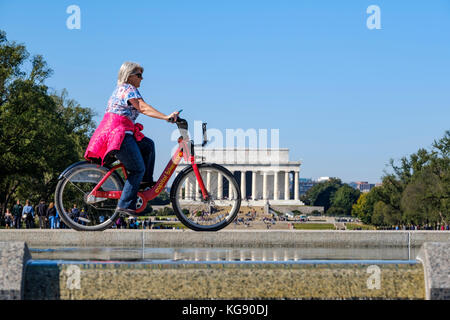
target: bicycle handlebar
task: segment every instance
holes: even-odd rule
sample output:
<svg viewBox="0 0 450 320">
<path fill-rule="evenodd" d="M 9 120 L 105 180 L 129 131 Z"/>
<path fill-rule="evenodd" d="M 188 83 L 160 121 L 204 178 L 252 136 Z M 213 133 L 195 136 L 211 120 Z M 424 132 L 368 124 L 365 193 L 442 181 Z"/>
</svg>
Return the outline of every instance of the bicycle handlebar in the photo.
<svg viewBox="0 0 450 320">
<path fill-rule="evenodd" d="M 172 123 L 176 123 L 181 134 L 184 139 L 187 140 L 189 139 L 188 128 L 188 124 L 186 120 L 179 117 L 178 116 L 176 122 L 171 116 L 168 121 Z M 201 146 L 205 146 L 208 142 L 207 137 L 206 123 L 202 123 L 202 127 L 203 139 Z M 184 110 L 182 109 L 177 113 L 180 113 Z"/>
<path fill-rule="evenodd" d="M 175 122 L 173 117 L 170 117 L 168 120 L 168 122 L 172 123 L 176 123 L 176 122 Z M 178 112 L 179 115 L 183 110 L 184 109 L 180 109 Z M 177 122 L 178 122 L 179 117 L 177 115 Z"/>
</svg>

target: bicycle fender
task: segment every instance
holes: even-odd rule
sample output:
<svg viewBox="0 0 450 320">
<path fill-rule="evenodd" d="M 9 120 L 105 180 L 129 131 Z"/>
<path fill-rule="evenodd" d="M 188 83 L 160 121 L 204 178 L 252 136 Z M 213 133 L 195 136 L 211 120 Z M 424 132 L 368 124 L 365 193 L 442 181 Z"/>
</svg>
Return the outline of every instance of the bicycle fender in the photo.
<svg viewBox="0 0 450 320">
<path fill-rule="evenodd" d="M 71 165 L 65 169 L 64 170 L 60 175 L 59 174 L 58 180 L 62 179 L 68 171 L 77 166 L 83 164 L 87 164 L 92 162 L 86 161 L 80 161 L 78 162 L 77 162 Z"/>
</svg>

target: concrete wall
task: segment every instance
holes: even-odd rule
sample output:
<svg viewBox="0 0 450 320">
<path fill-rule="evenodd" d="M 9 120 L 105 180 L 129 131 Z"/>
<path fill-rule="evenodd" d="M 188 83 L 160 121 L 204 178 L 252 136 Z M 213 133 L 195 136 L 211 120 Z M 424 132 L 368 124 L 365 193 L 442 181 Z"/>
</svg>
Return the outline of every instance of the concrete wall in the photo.
<svg viewBox="0 0 450 320">
<path fill-rule="evenodd" d="M 9 242 L 0 242 L 0 300 L 18 300 L 23 299 L 24 285 L 25 284 L 24 277 L 27 263 L 31 258 L 27 245 L 23 242 L 15 242 L 11 241 Z"/>
<path fill-rule="evenodd" d="M 120 264 L 114 263 L 76 264 L 30 264 L 27 269 L 24 299 L 69 299 L 73 300 L 86 299 L 202 299 L 425 299 L 424 273 L 421 264 L 382 264 L 377 266 L 365 264 L 215 264 L 208 263 L 152 264 Z M 379 282 L 371 283 L 372 269 L 380 274 Z"/>
<path fill-rule="evenodd" d="M 426 242 L 450 242 L 450 232 L 444 231 L 352 231 L 348 230 L 342 231 L 326 230 L 270 230 L 266 231 L 254 230 L 224 230 L 217 232 L 196 232 L 189 230 L 111 230 L 100 232 L 79 232 L 71 230 L 50 230 L 31 229 L 27 230 L 0 230 L 0 241 L 25 241 L 30 247 L 37 246 L 69 246 L 73 247 L 104 246 L 112 247 L 116 246 L 125 247 L 211 247 L 271 247 L 275 246 L 296 247 L 323 247 L 328 248 L 349 246 L 354 247 L 419 247 Z"/>
</svg>

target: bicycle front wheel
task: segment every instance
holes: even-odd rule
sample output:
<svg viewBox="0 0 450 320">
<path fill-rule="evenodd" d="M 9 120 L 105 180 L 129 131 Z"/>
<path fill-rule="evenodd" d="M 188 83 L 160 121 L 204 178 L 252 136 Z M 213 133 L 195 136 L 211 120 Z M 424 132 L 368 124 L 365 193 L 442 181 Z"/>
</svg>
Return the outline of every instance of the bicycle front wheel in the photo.
<svg viewBox="0 0 450 320">
<path fill-rule="evenodd" d="M 239 211 L 241 203 L 240 189 L 234 176 L 225 168 L 216 164 L 199 164 L 198 168 L 208 194 L 208 200 L 203 200 L 202 194 L 192 166 L 182 171 L 176 178 L 171 189 L 171 200 L 174 211 L 180 221 L 189 228 L 198 231 L 216 231 L 225 227 L 235 219 Z"/>
<path fill-rule="evenodd" d="M 98 198 L 88 195 L 103 178 L 110 169 L 86 162 L 82 162 L 69 169 L 58 182 L 55 193 L 55 206 L 63 222 L 71 228 L 80 231 L 101 231 L 111 227 L 118 215 L 115 210 L 119 199 Z M 114 171 L 98 190 L 103 191 L 119 191 L 123 189 L 123 182 L 121 177 Z"/>
</svg>

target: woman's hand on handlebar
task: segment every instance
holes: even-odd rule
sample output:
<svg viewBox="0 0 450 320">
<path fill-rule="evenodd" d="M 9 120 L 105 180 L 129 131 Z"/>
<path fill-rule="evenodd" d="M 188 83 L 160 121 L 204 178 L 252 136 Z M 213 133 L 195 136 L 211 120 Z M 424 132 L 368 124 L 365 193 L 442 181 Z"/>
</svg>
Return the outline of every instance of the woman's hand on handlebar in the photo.
<svg viewBox="0 0 450 320">
<path fill-rule="evenodd" d="M 171 123 L 175 123 L 177 120 L 179 113 L 179 111 L 175 111 L 177 112 L 174 112 L 169 115 L 168 115 L 166 120 Z"/>
</svg>

